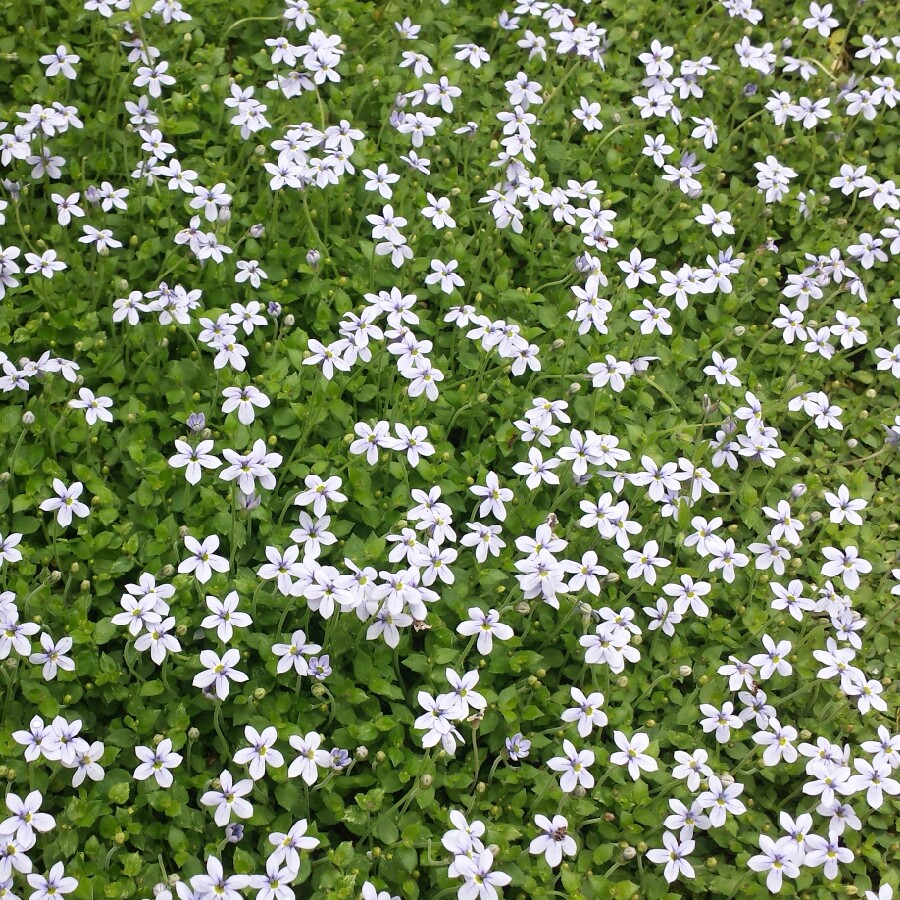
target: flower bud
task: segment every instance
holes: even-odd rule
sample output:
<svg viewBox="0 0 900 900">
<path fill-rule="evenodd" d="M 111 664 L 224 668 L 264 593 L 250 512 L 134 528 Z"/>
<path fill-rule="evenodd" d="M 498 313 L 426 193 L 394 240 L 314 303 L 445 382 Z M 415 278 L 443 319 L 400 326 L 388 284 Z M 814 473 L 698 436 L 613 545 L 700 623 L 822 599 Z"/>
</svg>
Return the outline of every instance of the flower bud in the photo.
<svg viewBox="0 0 900 900">
<path fill-rule="evenodd" d="M 306 260 L 308 264 L 313 270 L 315 272 L 317 272 L 319 268 L 321 257 L 320 251 L 314 248 L 308 251 L 306 255 Z"/>
<path fill-rule="evenodd" d="M 678 674 L 681 678 L 685 678 L 689 677 L 692 673 L 692 668 L 687 665 L 682 665 L 677 669 Z"/>
<path fill-rule="evenodd" d="M 426 789 L 430 788 L 433 782 L 433 778 L 430 774 L 426 773 L 421 776 L 419 780 L 419 784 L 421 788 Z"/>
<path fill-rule="evenodd" d="M 30 426 L 34 424 L 35 420 L 34 413 L 29 410 L 23 413 L 22 418 L 22 423 L 26 426 Z"/>
<path fill-rule="evenodd" d="M 239 490 L 238 493 L 238 506 L 242 509 L 250 511 L 259 507 L 261 502 L 261 498 L 255 491 L 248 495 Z"/>
<path fill-rule="evenodd" d="M 622 850 L 622 857 L 623 861 L 631 861 L 637 856 L 637 852 L 635 848 L 629 845 Z"/>
<path fill-rule="evenodd" d="M 199 729 L 192 727 L 188 730 L 187 735 L 189 741 L 195 741 L 199 739 L 200 735 Z"/>
<path fill-rule="evenodd" d="M 367 746 L 360 746 L 356 748 L 354 753 L 355 757 L 358 761 L 364 761 L 368 758 L 369 752 Z"/>
</svg>

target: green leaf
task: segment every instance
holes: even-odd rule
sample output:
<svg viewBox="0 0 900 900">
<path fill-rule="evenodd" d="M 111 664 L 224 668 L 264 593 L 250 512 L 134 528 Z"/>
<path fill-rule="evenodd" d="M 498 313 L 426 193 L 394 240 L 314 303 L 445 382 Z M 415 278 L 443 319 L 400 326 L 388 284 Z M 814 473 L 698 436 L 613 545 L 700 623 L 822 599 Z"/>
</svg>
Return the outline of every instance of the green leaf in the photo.
<svg viewBox="0 0 900 900">
<path fill-rule="evenodd" d="M 391 816 L 381 816 L 376 820 L 375 827 L 375 833 L 382 844 L 389 846 L 395 843 L 399 837 L 399 831 Z"/>
<path fill-rule="evenodd" d="M 109 790 L 107 796 L 111 803 L 120 806 L 127 804 L 130 794 L 130 785 L 127 781 L 112 785 Z"/>
<path fill-rule="evenodd" d="M 92 637 L 96 646 L 102 646 L 106 644 L 116 636 L 121 634 L 121 630 L 108 619 L 103 619 L 94 626 L 92 633 Z"/>
</svg>

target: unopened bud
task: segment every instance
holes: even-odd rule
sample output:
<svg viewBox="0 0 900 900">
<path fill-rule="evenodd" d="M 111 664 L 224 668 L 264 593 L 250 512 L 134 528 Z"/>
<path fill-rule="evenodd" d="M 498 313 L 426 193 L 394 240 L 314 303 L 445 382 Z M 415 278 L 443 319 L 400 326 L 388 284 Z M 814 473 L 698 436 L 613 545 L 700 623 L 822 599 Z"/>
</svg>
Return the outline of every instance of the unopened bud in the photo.
<svg viewBox="0 0 900 900">
<path fill-rule="evenodd" d="M 33 413 L 29 410 L 23 413 L 22 417 L 22 421 L 23 425 L 27 426 L 31 426 L 35 421 L 35 417 Z"/>
<path fill-rule="evenodd" d="M 801 483 L 796 483 L 791 489 L 790 495 L 793 500 L 799 499 L 800 497 L 804 496 L 807 491 L 806 485 Z"/>
<path fill-rule="evenodd" d="M 625 861 L 630 861 L 634 859 L 637 855 L 637 851 L 634 847 L 629 845 L 623 849 L 622 854 L 622 859 Z"/>
</svg>

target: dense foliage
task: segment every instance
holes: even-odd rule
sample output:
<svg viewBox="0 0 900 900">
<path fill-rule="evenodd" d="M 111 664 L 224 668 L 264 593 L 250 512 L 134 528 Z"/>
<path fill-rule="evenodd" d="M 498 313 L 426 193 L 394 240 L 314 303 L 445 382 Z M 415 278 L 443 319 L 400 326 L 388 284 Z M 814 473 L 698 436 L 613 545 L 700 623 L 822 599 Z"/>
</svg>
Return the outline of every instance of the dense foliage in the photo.
<svg viewBox="0 0 900 900">
<path fill-rule="evenodd" d="M 705 2 L 442 2 L 94 0 L 36 4 L 0 4 L 0 691 L 0 760 L 9 818 L 0 813 L 0 897 L 239 899 L 581 897 L 889 897 L 899 882 L 900 768 L 898 500 L 900 333 L 895 275 L 900 37 L 889 4 Z"/>
</svg>

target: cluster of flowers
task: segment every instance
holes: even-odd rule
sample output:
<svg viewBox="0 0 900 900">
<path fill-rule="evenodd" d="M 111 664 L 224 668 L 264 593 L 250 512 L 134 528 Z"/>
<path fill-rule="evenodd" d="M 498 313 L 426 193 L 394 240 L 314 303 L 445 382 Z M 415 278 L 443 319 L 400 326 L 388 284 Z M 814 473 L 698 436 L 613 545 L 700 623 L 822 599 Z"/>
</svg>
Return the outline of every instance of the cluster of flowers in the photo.
<svg viewBox="0 0 900 900">
<path fill-rule="evenodd" d="M 370 622 L 365 637 L 398 647 L 402 628 L 424 628 L 439 586 L 453 584 L 457 534 L 439 486 L 412 491 L 406 527 L 386 537 L 394 570 L 319 563 L 335 542 L 328 505 L 345 502 L 340 476 L 309 475 L 295 502 L 303 508 L 285 551 L 270 545 L 257 574 L 328 621 L 341 611 Z M 776 890 L 802 867 L 822 866 L 830 879 L 853 854 L 838 842 L 845 829 L 863 827 L 845 798 L 862 792 L 872 810 L 900 789 L 890 773 L 900 765 L 900 739 L 880 726 L 879 740 L 860 743 L 867 760 L 823 738 L 796 746 L 800 732 L 781 718 L 757 682 L 791 674 L 792 643 L 766 635 L 746 663 L 734 656 L 718 670 L 743 706 L 701 704 L 700 728 L 722 743 L 753 720 L 766 767 L 807 759 L 803 793 L 818 798 L 828 837 L 812 834 L 812 816 L 781 817 L 782 838 L 759 837 L 761 853 L 748 862 Z M 698 456 L 660 462 L 644 454 L 637 468 L 616 435 L 570 428 L 567 441 L 545 460 L 543 453 L 572 421 L 565 400 L 536 397 L 515 424 L 528 456 L 510 467 L 531 492 L 560 483 L 564 471 L 578 488 L 596 476 L 611 480 L 611 490 L 580 503 L 579 527 L 617 545 L 635 589 L 651 585 L 677 560 L 657 539 L 632 548 L 645 498 L 667 520 L 721 490 Z M 610 285 L 599 255 L 615 249 L 614 220 L 596 180 L 553 186 L 534 173 L 543 86 L 521 71 L 505 84 L 509 108 L 497 112 L 500 180 L 480 199 L 499 228 L 523 234 L 527 212 L 579 230 L 586 250 L 575 263 L 585 285 L 570 288 L 579 303 L 567 314 L 580 335 L 606 335 L 615 303 L 599 294 Z M 787 277 L 776 327 L 787 344 L 805 340 L 804 353 L 829 358 L 869 342 L 859 317 L 840 309 L 822 322 L 805 321 L 811 304 L 821 320 L 831 285 L 867 304 L 864 275 L 900 249 L 897 224 L 888 220 L 876 236 L 866 231 Z M 822 587 L 772 581 L 772 611 L 819 615 L 834 631 L 812 655 L 863 715 L 886 709 L 881 683 L 853 664 L 866 622 L 831 578 L 853 593 L 873 567 L 851 543 L 821 548 Z M 417 296 L 395 287 L 366 295 L 363 311 L 343 315 L 335 342 L 310 341 L 306 363 L 330 379 L 373 357 L 371 342 L 385 341 L 411 396 L 436 402 L 444 375 L 429 358 L 435 343 L 415 335 Z M 198 172 L 182 167 L 145 95 L 125 104 L 144 155 L 131 177 L 183 194 L 191 222 L 173 238 L 199 261 L 220 265 L 236 251 L 222 237 L 242 185 L 200 185 Z M 696 266 L 686 262 L 667 272 L 637 246 L 629 248 L 614 295 L 651 288 L 662 296 L 630 311 L 636 338 L 673 335 L 668 298 L 684 313 L 695 295 L 730 295 L 744 260 L 730 245 Z M 742 815 L 744 785 L 706 765 L 707 751 L 676 752 L 673 773 L 696 795 L 689 806 L 672 798 L 662 848 L 647 853 L 669 879 L 693 876 L 694 829 L 722 828 L 728 814 Z M 272 192 L 326 190 L 357 174 L 351 159 L 366 135 L 343 118 L 337 125 L 298 123 L 269 144 L 278 159 L 264 163 Z M 570 545 L 553 514 L 532 535 L 516 535 L 516 577 L 524 598 L 560 608 L 560 596 L 582 591 L 600 597 L 603 584 L 617 579 L 592 548 L 576 559 L 561 558 Z M 286 834 L 272 834 L 265 874 L 225 876 L 219 858 L 209 857 L 207 874 L 176 885 L 180 900 L 235 899 L 246 886 L 283 900 L 299 870 L 299 851 L 317 847 L 303 819 Z M 195 486 L 208 468 L 237 486 L 236 501 L 248 508 L 261 502 L 256 486 L 273 491 L 283 457 L 258 438 L 245 453 L 224 448 L 224 469 L 211 440 L 177 441 L 170 462 Z M 673 65 L 675 49 L 656 40 L 641 55 L 644 94 L 631 98 L 642 119 L 683 121 L 676 102 L 703 99 L 702 78 L 719 69 L 710 56 Z M 16 113 L 23 123 L 0 135 L 0 164 L 31 166 L 31 179 L 61 180 L 66 160 L 52 152 L 49 141 L 82 126 L 77 108 L 55 103 Z M 253 784 L 284 763 L 276 728 L 247 728 L 232 761 L 248 767 L 249 778 L 237 781 L 227 768 L 200 798 L 221 828 L 251 817 Z M 218 704 L 247 678 L 232 640 L 254 623 L 232 590 L 222 599 L 208 594 L 202 628 L 215 633 L 223 651 L 203 650 L 193 685 Z M 176 589 L 144 573 L 119 600 L 123 611 L 112 618 L 159 667 L 182 648 L 168 602 Z M 786 455 L 757 395 L 748 391 L 708 445 L 712 469 L 738 470 L 742 460 L 772 468 Z M 446 669 L 448 693 L 418 692 L 423 747 L 441 746 L 451 757 L 465 740 L 457 724 L 478 726 L 487 701 L 476 689 L 480 672 Z M 35 796 L 7 795 L 11 818 L 1 823 L 0 882 L 7 891 L 13 870 L 27 875 L 38 900 L 76 889 L 58 863 L 46 879 L 30 873 L 33 833 L 54 827 Z M 315 29 L 299 47 L 284 35 L 266 40 L 272 65 L 292 68 L 265 85 L 290 99 L 340 79 L 341 38 Z M 80 737 L 81 722 L 58 717 L 47 726 L 39 716 L 15 736 L 30 763 L 42 757 L 74 770 L 73 785 L 103 778 L 103 744 Z M 557 4 L 525 0 L 498 19 L 507 32 L 546 23 L 558 54 L 605 67 L 606 31 Z M 445 120 L 408 107 L 438 107 L 449 117 L 463 91 L 443 75 L 397 97 L 388 122 L 414 148 L 400 157 L 414 173 L 430 175 L 430 160 L 418 155 Z M 485 826 L 454 811 L 443 841 L 463 899 L 493 897 L 512 878 L 494 869 L 495 851 L 481 842 Z M 583 606 L 585 662 L 619 673 L 642 657 L 632 639 L 642 634 L 633 609 Z M 214 352 L 213 367 L 243 374 L 251 351 L 237 339 L 277 319 L 281 307 L 252 300 L 212 319 L 198 315 L 199 341 Z M 539 349 L 516 323 L 488 317 L 469 304 L 453 306 L 443 319 L 507 361 L 513 376 L 540 370 Z M 45 680 L 72 669 L 71 640 L 40 633 L 42 652 L 31 653 L 39 625 L 21 621 L 15 593 L 0 593 L 0 660 L 14 652 L 41 668 Z M 164 283 L 149 292 L 134 291 L 113 303 L 113 321 L 137 326 L 145 312 L 190 331 L 201 308 L 202 291 Z M 748 547 L 757 569 L 783 577 L 805 526 L 791 505 L 805 492 L 798 489 L 762 513 L 774 524 Z M 405 453 L 411 467 L 435 452 L 426 426 L 358 422 L 348 451 L 376 466 L 382 450 Z M 684 544 L 729 585 L 750 562 L 719 517 L 694 516 Z M 688 612 L 704 618 L 712 585 L 682 573 L 645 612 L 653 629 L 670 636 Z M 314 731 L 288 738 L 297 755 L 286 772 L 312 786 L 322 770 L 337 774 L 354 765 L 347 750 L 321 748 L 323 736 Z M 642 152 L 689 201 L 701 197 L 703 164 L 688 150 L 674 166 L 665 134 L 647 135 Z M 330 674 L 330 656 L 299 630 L 271 647 L 279 671 L 322 681 Z M 880 211 L 900 209 L 898 187 L 845 163 L 828 187 Z M 372 227 L 372 252 L 401 269 L 413 256 L 402 215 L 388 204 L 365 218 Z M 159 50 L 135 36 L 123 43 L 136 70 L 133 85 L 159 100 L 176 82 Z M 76 383 L 78 365 L 46 354 L 36 361 L 0 358 L 2 391 L 24 390 L 53 371 Z M 774 91 L 765 107 L 780 127 L 792 121 L 810 130 L 834 115 L 831 102 Z M 593 789 L 595 753 L 563 740 L 563 754 L 546 761 L 566 794 Z M 610 764 L 625 767 L 633 780 L 659 768 L 648 733 L 614 730 Z M 231 568 L 214 534 L 201 539 L 182 533 L 188 556 L 177 568 L 203 584 Z M 578 850 L 565 816 L 534 816 L 539 834 L 529 846 L 553 868 Z M 873 75 L 871 92 L 852 79 L 841 95 L 848 113 L 870 120 L 897 101 L 893 78 Z M 474 607 L 456 629 L 485 655 L 515 634 L 497 610 Z M 253 86 L 234 86 L 225 103 L 243 142 L 271 127 Z M 152 747 L 137 747 L 135 776 L 168 788 L 182 759 L 168 737 Z M 559 717 L 585 739 L 608 723 L 603 693 L 570 686 L 574 706 Z M 647 371 L 657 356 L 623 360 L 608 354 L 587 368 L 594 388 L 622 392 L 629 378 Z M 39 509 L 54 513 L 60 528 L 91 514 L 80 483 L 57 480 Z M 491 470 L 470 492 L 477 500 L 476 519 L 504 522 L 515 493 Z M 819 429 L 842 429 L 841 412 L 820 389 L 786 398 L 788 412 L 804 412 Z M 771 156 L 757 164 L 757 187 L 767 203 L 786 201 L 798 172 Z M 272 401 L 256 386 L 226 386 L 221 410 L 248 426 Z M 505 548 L 502 525 L 473 521 L 459 542 L 482 563 Z M 449 297 L 467 285 L 457 259 L 432 259 L 424 284 Z M 843 485 L 825 495 L 832 523 L 860 526 L 865 503 Z M 755 46 L 746 35 L 733 49 L 741 66 L 768 76 L 779 60 L 772 43 Z M 128 211 L 130 191 L 105 181 L 84 191 L 84 201 L 105 214 Z M 112 421 L 112 401 L 83 386 L 68 406 L 82 411 L 89 426 Z M 429 192 L 421 214 L 437 232 L 456 229 L 450 198 Z M 730 212 L 704 202 L 694 219 L 717 239 L 735 234 Z M 383 162 L 363 171 L 365 190 L 389 201 L 400 178 Z M 737 361 L 714 350 L 704 372 L 720 386 L 741 388 Z M 63 46 L 40 59 L 48 78 L 76 79 L 77 56 Z M 20 285 L 19 246 L 0 247 L 0 298 Z M 60 227 L 87 217 L 80 192 L 50 195 Z M 67 265 L 52 250 L 25 254 L 26 274 L 51 278 Z M 110 229 L 85 224 L 79 241 L 103 255 L 122 246 Z M 876 66 L 893 58 L 888 39 L 864 35 L 858 57 Z M 317 25 L 306 0 L 289 0 L 283 16 L 299 34 Z M 603 129 L 600 104 L 582 96 L 573 114 L 588 134 Z M 268 276 L 259 259 L 237 260 L 234 281 L 258 289 Z M 693 116 L 690 137 L 711 152 L 720 139 L 710 116 Z M 825 37 L 841 23 L 815 2 L 802 26 Z M 491 59 L 485 47 L 458 43 L 454 57 L 477 70 Z M 400 64 L 418 79 L 435 71 L 426 54 L 404 50 Z M 877 369 L 900 378 L 900 345 L 876 349 Z M 546 59 L 547 39 L 528 28 L 516 44 L 532 58 Z M 158 0 L 151 10 L 166 24 L 190 19 L 177 0 Z M 762 14 L 747 0 L 722 0 L 727 11 L 756 25 Z M 22 534 L 0 537 L 0 561 L 17 563 Z M 505 740 L 509 760 L 526 758 L 531 743 L 519 733 Z M 88 0 L 84 7 L 108 18 L 128 0 Z M 782 67 L 809 81 L 816 67 L 783 54 Z M 395 25 L 403 40 L 417 40 L 420 28 L 407 19 Z M 802 214 L 812 215 L 812 190 L 799 196 Z M 470 138 L 479 125 L 468 121 L 453 132 Z M 22 184 L 3 183 L 16 203 Z M 900 443 L 900 416 L 887 438 Z M 384 898 L 366 881 L 362 896 Z M 625 489 L 645 488 L 626 501 Z M 317 271 L 318 252 L 306 258 Z"/>
</svg>

